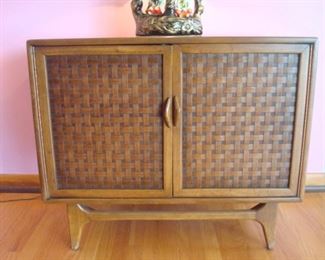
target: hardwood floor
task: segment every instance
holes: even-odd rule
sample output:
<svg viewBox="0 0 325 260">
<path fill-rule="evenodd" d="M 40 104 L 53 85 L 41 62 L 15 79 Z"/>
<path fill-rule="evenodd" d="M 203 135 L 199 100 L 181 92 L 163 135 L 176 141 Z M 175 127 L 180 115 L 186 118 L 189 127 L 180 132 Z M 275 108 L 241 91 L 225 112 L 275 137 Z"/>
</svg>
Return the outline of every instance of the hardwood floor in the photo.
<svg viewBox="0 0 325 260">
<path fill-rule="evenodd" d="M 155 260 L 169 260 L 173 259 L 196 260 L 206 259 L 225 260 L 247 259 L 252 260 L 274 259 L 279 260 L 285 259 L 292 260 L 325 260 L 325 193 L 307 193 L 303 203 L 280 203 L 276 228 L 276 244 L 273 251 L 266 250 L 261 226 L 253 221 L 236 221 L 232 220 L 224 221 L 148 221 L 92 222 L 86 227 L 82 237 L 80 251 L 71 251 L 69 241 L 66 208 L 64 204 L 45 204 L 38 198 L 34 200 L 14 202 L 0 202 L 0 259 L 21 259 L 25 260 L 32 259 L 42 260 L 47 259 L 99 259 L 130 260 L 134 259 Z M 37 196 L 33 194 L 14 194 L 2 193 L 0 197 L 0 201 L 22 198 L 31 198 Z"/>
</svg>

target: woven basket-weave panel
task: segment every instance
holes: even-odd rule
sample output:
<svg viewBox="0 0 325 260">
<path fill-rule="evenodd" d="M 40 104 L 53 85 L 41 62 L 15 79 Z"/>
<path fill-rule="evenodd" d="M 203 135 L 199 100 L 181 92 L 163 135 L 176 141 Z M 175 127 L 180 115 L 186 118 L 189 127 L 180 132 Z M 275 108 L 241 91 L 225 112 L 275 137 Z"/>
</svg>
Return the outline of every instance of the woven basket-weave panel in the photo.
<svg viewBox="0 0 325 260">
<path fill-rule="evenodd" d="M 163 128 L 161 116 L 162 93 L 162 55 L 129 55 L 105 55 L 93 56 L 81 55 L 51 56 L 47 57 L 47 67 L 51 115 L 57 180 L 58 188 L 63 189 L 163 189 Z"/>
<path fill-rule="evenodd" d="M 183 135 L 182 140 L 183 188 L 288 188 L 292 148 L 299 58 L 298 54 L 269 54 L 265 53 L 251 54 L 226 54 L 183 54 Z"/>
</svg>

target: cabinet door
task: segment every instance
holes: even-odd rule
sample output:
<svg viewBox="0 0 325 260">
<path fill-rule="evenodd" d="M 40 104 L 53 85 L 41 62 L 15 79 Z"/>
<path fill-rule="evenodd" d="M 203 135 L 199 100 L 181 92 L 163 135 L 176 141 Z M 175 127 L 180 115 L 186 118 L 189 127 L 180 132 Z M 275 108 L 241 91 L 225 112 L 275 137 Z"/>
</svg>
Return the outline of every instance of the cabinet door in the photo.
<svg viewBox="0 0 325 260">
<path fill-rule="evenodd" d="M 165 108 L 165 102 L 171 95 L 171 64 L 170 47 L 146 46 L 118 46 L 56 47 L 36 47 L 33 63 L 35 72 L 33 94 L 35 121 L 37 133 L 39 164 L 45 196 L 49 198 L 63 197 L 67 198 L 144 197 L 165 197 L 171 195 L 171 174 L 172 170 L 171 159 L 171 129 L 167 127 L 162 118 Z"/>
<path fill-rule="evenodd" d="M 260 197 L 297 196 L 302 172 L 300 164 L 302 147 L 305 134 L 305 106 L 307 93 L 309 46 L 302 44 L 293 45 L 287 44 L 217 44 L 213 45 L 182 45 L 175 49 L 175 69 L 173 93 L 178 99 L 182 111 L 173 134 L 174 156 L 174 192 L 175 196 L 190 197 L 200 196 L 213 197 Z"/>
</svg>

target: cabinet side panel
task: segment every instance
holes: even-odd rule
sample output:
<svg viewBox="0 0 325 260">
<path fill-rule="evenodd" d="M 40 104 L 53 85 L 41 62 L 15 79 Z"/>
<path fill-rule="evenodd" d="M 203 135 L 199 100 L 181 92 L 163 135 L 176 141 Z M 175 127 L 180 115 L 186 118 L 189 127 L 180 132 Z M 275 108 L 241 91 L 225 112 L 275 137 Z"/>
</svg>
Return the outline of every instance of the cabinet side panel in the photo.
<svg viewBox="0 0 325 260">
<path fill-rule="evenodd" d="M 183 53 L 183 123 L 182 154 L 183 176 L 182 185 L 184 189 L 189 188 L 288 188 L 289 184 L 297 91 L 299 60 L 299 53 L 237 53 L 197 54 Z"/>
<path fill-rule="evenodd" d="M 163 189 L 163 128 L 161 116 L 161 110 L 163 93 L 162 78 L 162 55 L 128 55 L 56 55 L 46 57 L 49 96 L 50 104 L 53 141 L 58 189 Z"/>
</svg>

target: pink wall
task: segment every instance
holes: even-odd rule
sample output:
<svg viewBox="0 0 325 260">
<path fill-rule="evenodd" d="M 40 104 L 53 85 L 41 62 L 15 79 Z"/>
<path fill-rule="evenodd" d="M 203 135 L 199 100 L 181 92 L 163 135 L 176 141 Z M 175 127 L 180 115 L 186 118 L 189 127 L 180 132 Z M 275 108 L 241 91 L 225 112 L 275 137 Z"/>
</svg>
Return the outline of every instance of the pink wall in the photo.
<svg viewBox="0 0 325 260">
<path fill-rule="evenodd" d="M 34 0 L 0 0 L 0 145 L 0 173 L 37 173 L 37 166 L 28 75 L 25 43 L 27 39 L 40 38 L 110 37 L 121 36 L 134 36 L 135 27 L 129 6 L 129 0 L 48 0 L 44 1 Z M 325 22 L 324 11 L 325 0 L 204 0 L 206 10 L 203 17 L 205 35 L 224 36 L 315 36 L 319 37 L 321 42 L 313 120 L 311 144 L 308 165 L 308 172 L 325 172 L 325 146 L 324 133 L 325 129 L 324 86 L 324 69 L 325 47 L 323 41 L 325 36 L 324 27 Z"/>
</svg>

